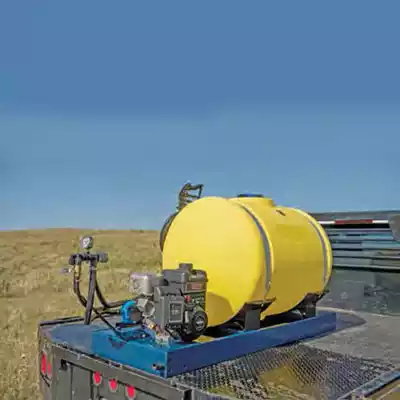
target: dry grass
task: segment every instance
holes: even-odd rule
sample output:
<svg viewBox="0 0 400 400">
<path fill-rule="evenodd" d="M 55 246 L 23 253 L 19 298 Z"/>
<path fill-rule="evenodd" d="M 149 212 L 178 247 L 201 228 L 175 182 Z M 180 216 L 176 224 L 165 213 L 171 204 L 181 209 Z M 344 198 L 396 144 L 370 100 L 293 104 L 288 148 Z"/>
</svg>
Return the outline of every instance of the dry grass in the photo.
<svg viewBox="0 0 400 400">
<path fill-rule="evenodd" d="M 93 234 L 95 241 L 95 249 L 109 251 L 110 262 L 99 269 L 99 279 L 106 296 L 109 300 L 117 300 L 129 296 L 127 288 L 129 274 L 134 270 L 139 271 L 160 268 L 161 257 L 158 247 L 158 233 L 143 231 L 82 231 L 70 229 L 56 229 L 58 230 L 0 232 L 0 302 L 1 312 L 0 323 L 2 334 L 0 345 L 0 400 L 18 400 L 39 398 L 37 359 L 37 325 L 40 320 L 70 315 L 82 315 L 83 310 L 72 292 L 71 275 L 62 275 L 59 268 L 66 266 L 69 254 L 79 249 L 79 237 L 84 234 Z"/>
</svg>

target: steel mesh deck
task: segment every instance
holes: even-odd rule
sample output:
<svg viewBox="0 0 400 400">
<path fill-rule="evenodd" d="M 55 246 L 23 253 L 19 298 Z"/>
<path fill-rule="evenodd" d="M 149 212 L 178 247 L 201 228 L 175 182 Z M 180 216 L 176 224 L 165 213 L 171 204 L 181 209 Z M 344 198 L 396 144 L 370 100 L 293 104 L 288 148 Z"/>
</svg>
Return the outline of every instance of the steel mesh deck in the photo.
<svg viewBox="0 0 400 400">
<path fill-rule="evenodd" d="M 214 399 L 240 399 L 253 400 L 276 399 L 330 399 L 338 399 L 375 378 L 394 368 L 394 365 L 347 356 L 301 344 L 296 344 L 289 346 L 270 349 L 248 355 L 235 360 L 200 369 L 191 373 L 183 374 L 174 378 L 179 383 L 198 389 L 199 393 L 196 399 L 207 398 L 212 394 Z"/>
</svg>

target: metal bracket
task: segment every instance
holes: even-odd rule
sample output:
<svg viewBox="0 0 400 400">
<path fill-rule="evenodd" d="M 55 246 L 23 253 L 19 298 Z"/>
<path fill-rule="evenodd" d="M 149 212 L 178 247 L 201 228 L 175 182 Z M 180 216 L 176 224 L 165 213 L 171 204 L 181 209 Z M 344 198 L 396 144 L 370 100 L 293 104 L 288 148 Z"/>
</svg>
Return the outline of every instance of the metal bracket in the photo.
<svg viewBox="0 0 400 400">
<path fill-rule="evenodd" d="M 245 331 L 256 330 L 261 328 L 261 313 L 265 311 L 273 302 L 275 299 L 267 301 L 263 301 L 248 303 L 247 302 L 239 313 L 233 320 L 242 322 L 242 326 Z"/>
<path fill-rule="evenodd" d="M 316 305 L 320 299 L 326 295 L 329 291 L 330 290 L 325 290 L 321 293 L 311 293 L 307 294 L 300 304 L 296 306 L 295 310 L 298 310 L 301 314 L 303 318 L 308 318 L 316 316 Z"/>
</svg>

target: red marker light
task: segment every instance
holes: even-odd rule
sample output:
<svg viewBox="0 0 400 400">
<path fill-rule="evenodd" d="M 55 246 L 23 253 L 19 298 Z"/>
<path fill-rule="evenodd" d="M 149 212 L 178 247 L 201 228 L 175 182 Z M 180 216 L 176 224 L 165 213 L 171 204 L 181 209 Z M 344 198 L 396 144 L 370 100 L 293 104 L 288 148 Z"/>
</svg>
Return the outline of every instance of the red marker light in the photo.
<svg viewBox="0 0 400 400">
<path fill-rule="evenodd" d="M 42 353 L 41 360 L 41 373 L 44 375 L 46 375 L 47 367 L 47 361 L 46 354 L 44 353 Z"/>
<path fill-rule="evenodd" d="M 100 372 L 94 372 L 92 376 L 94 385 L 97 386 L 99 386 L 102 382 L 102 376 Z"/>
<path fill-rule="evenodd" d="M 115 392 L 116 392 L 118 388 L 118 384 L 117 380 L 113 379 L 112 378 L 109 382 L 109 387 L 110 391 Z"/>
<path fill-rule="evenodd" d="M 136 389 L 132 386 L 127 386 L 125 392 L 126 392 L 126 396 L 128 399 L 129 400 L 133 400 L 135 397 L 136 393 Z"/>
</svg>

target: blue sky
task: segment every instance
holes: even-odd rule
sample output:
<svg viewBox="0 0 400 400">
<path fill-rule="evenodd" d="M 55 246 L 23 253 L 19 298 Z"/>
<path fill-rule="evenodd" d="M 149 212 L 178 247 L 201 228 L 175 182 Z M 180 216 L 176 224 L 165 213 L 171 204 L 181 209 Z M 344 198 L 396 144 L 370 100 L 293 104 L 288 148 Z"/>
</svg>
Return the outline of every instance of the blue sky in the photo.
<svg viewBox="0 0 400 400">
<path fill-rule="evenodd" d="M 244 191 L 261 192 L 282 204 L 300 207 L 309 211 L 400 208 L 400 102 L 399 3 L 395 1 L 278 2 L 256 1 L 249 2 L 227 1 L 112 2 L 99 0 L 58 2 L 51 1 L 1 2 L 0 10 L 0 229 L 9 229 L 71 226 L 115 228 L 159 228 L 165 218 L 175 207 L 177 190 L 187 180 L 205 183 L 205 194 L 231 196 Z"/>
</svg>

